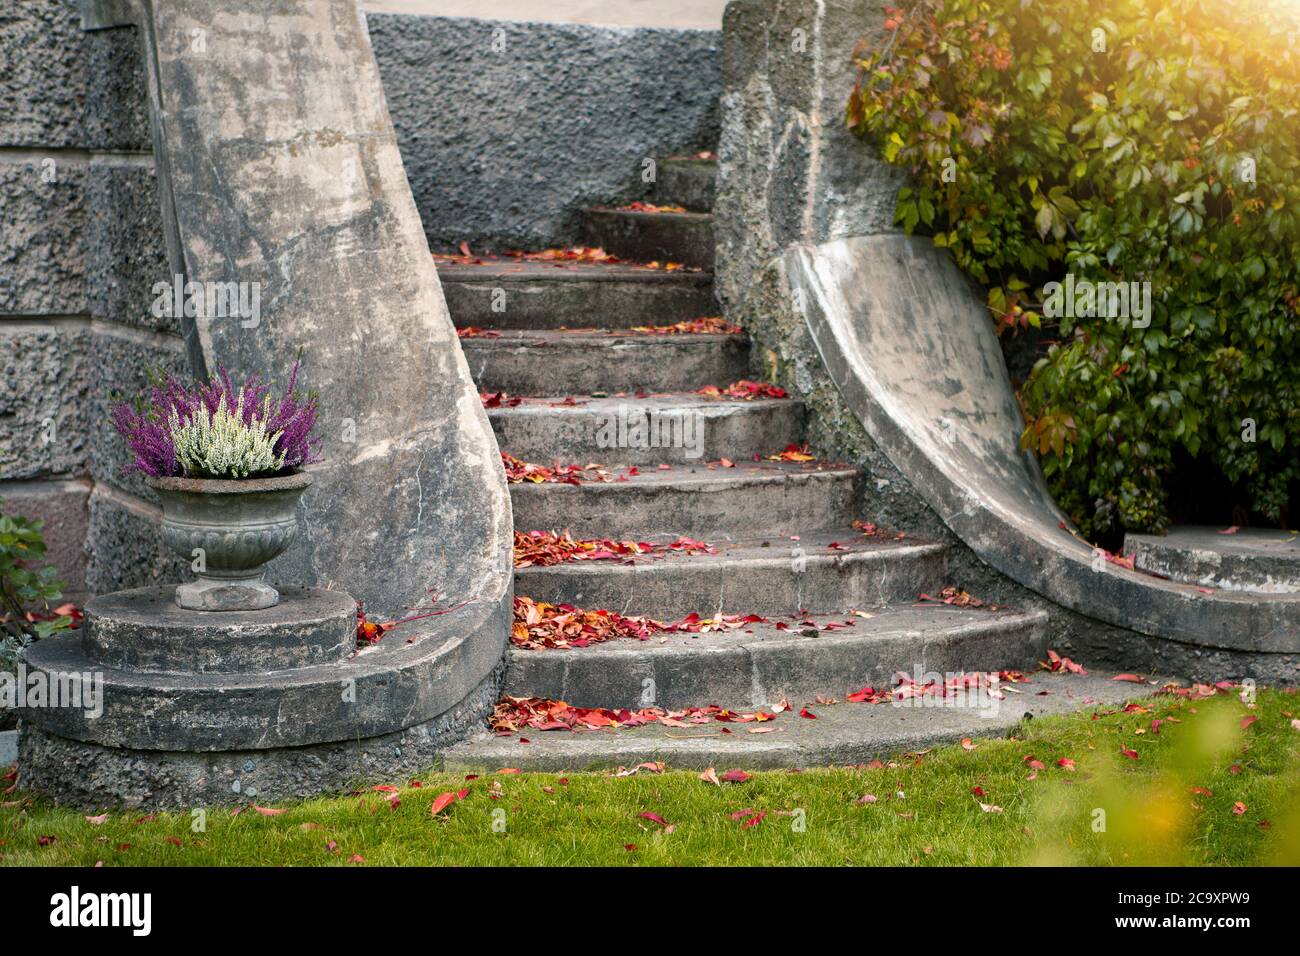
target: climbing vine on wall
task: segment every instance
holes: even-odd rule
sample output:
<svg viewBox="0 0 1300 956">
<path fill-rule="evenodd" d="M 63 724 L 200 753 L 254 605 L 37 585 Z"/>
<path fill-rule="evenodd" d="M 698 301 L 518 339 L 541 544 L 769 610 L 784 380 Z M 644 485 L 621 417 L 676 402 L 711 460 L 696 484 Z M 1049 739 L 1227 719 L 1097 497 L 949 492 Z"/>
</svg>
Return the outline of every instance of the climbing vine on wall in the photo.
<svg viewBox="0 0 1300 956">
<path fill-rule="evenodd" d="M 898 194 L 897 222 L 949 249 L 959 265 L 987 288 L 990 313 L 1004 335 L 1035 327 L 1048 347 L 1020 391 L 1027 422 L 1021 445 L 1036 451 L 1059 503 L 1093 538 L 1164 529 L 1179 462 L 1215 467 L 1254 513 L 1274 522 L 1285 522 L 1300 468 L 1300 9 L 1281 0 L 1108 0 L 1103 8 L 1070 0 L 921 0 L 907 9 L 886 8 L 884 42 L 858 49 L 859 78 L 848 102 L 847 122 L 890 162 L 909 169 L 913 183 Z"/>
</svg>

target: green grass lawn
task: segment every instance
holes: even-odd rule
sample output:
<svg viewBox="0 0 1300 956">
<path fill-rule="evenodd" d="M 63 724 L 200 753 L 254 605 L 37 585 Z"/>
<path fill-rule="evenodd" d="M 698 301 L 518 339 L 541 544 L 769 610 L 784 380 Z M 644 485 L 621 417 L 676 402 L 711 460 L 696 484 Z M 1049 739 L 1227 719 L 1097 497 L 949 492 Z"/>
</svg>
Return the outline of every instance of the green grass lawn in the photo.
<svg viewBox="0 0 1300 956">
<path fill-rule="evenodd" d="M 715 787 L 694 772 L 515 774 L 489 771 L 475 778 L 432 772 L 395 795 L 377 792 L 295 803 L 270 816 L 252 808 L 207 810 L 205 832 L 193 832 L 191 813 L 112 812 L 101 825 L 16 791 L 0 806 L 0 863 L 14 865 L 423 865 L 934 864 L 1300 864 L 1300 724 L 1300 694 L 1265 690 L 1251 709 L 1233 693 L 1202 700 L 1164 696 L 1144 701 L 1145 712 L 1091 713 L 1031 721 L 1018 737 L 903 755 L 874 768 L 766 772 Z M 429 810 L 440 792 L 469 790 L 434 819 Z M 767 815 L 745 827 L 754 810 Z M 641 816 L 657 814 L 667 826 Z"/>
</svg>

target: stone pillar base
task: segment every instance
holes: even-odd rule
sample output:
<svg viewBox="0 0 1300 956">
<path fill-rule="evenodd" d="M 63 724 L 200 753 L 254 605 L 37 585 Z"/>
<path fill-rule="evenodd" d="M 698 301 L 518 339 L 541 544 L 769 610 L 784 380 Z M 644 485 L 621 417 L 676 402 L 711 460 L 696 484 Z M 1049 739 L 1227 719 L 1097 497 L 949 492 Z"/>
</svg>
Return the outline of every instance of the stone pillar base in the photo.
<svg viewBox="0 0 1300 956">
<path fill-rule="evenodd" d="M 283 586 L 278 606 L 260 611 L 207 612 L 178 609 L 167 586 L 104 594 L 87 602 L 82 628 L 38 642 L 26 652 L 19 758 L 20 783 L 60 802 L 97 807 L 116 805 L 180 807 L 276 800 L 344 790 L 365 781 L 394 780 L 432 766 L 441 750 L 465 736 L 491 709 L 500 685 L 507 606 L 470 604 L 400 626 L 377 645 L 356 650 L 356 602 L 338 591 Z"/>
<path fill-rule="evenodd" d="M 400 731 L 376 736 L 299 747 L 202 753 L 115 748 L 58 736 L 26 723 L 19 729 L 19 786 L 39 792 L 57 803 L 89 809 L 104 809 L 117 806 L 176 810 L 300 799 L 323 794 L 348 792 L 379 782 L 399 783 L 436 765 L 442 752 L 480 726 L 497 699 L 504 672 L 503 664 L 457 706 L 436 718 Z"/>
</svg>

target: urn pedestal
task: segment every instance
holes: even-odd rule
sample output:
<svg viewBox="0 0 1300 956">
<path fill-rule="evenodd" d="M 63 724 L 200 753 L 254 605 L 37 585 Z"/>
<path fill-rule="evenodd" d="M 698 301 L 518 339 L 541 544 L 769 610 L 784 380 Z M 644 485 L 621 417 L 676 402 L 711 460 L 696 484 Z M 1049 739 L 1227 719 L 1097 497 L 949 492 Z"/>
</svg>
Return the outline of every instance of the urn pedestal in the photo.
<svg viewBox="0 0 1300 956">
<path fill-rule="evenodd" d="M 311 483 L 310 474 L 300 473 L 260 479 L 223 480 L 170 477 L 148 479 L 147 484 L 158 494 L 163 508 L 162 539 L 173 552 L 192 563 L 197 580 L 176 586 L 175 601 L 180 608 L 204 611 L 250 611 L 274 607 L 280 599 L 276 589 L 263 581 L 264 565 L 285 551 L 297 536 L 296 503 Z"/>
</svg>

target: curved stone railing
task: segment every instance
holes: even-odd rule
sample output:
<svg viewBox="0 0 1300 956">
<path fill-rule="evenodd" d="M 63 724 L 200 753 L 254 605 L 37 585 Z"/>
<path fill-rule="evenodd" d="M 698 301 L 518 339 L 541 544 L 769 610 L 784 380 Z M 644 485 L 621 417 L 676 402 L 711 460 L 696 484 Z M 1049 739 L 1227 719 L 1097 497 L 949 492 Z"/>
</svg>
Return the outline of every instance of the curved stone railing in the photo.
<svg viewBox="0 0 1300 956">
<path fill-rule="evenodd" d="M 873 454 L 881 453 L 931 510 L 989 566 L 1060 606 L 1126 630 L 1179 643 L 1190 651 L 1165 658 L 1191 662 L 1204 649 L 1224 649 L 1237 672 L 1293 678 L 1300 670 L 1300 604 L 1295 595 L 1257 595 L 1200 589 L 1122 569 L 1076 538 L 1048 492 L 1034 461 L 1017 447 L 1024 425 L 984 303 L 949 259 L 924 238 L 905 237 L 891 222 L 901 171 L 882 162 L 844 128 L 844 107 L 856 77 L 852 51 L 861 40 L 874 47 L 889 42 L 884 0 L 732 0 L 724 17 L 722 126 L 717 224 L 717 283 L 726 314 L 790 370 L 789 381 L 818 410 L 827 377 L 840 397 L 825 400 L 824 428 L 836 437 L 841 405 L 864 426 Z"/>
<path fill-rule="evenodd" d="M 1300 653 L 1300 600 L 1294 595 L 1264 595 L 1204 589 L 1130 571 L 1109 562 L 1068 530 L 1069 522 L 1051 498 L 1033 459 L 1018 448 L 1022 419 L 986 309 L 950 259 L 925 238 L 878 234 L 792 248 L 785 257 L 786 273 L 822 362 L 846 401 L 871 436 L 944 522 L 993 568 L 1059 604 L 1099 620 L 1150 635 L 1238 651 L 1286 654 Z"/>
<path fill-rule="evenodd" d="M 198 314 L 182 321 L 193 369 L 281 377 L 300 354 L 303 382 L 320 393 L 323 462 L 312 467 L 314 485 L 299 506 L 300 535 L 287 554 L 269 566 L 273 581 L 340 590 L 362 600 L 371 619 L 410 618 L 379 644 L 336 663 L 258 673 L 173 675 L 125 670 L 109 672 L 102 715 L 70 709 L 33 712 L 28 720 L 43 732 L 24 757 L 39 778 L 57 776 L 64 738 L 117 748 L 184 753 L 302 747 L 394 735 L 423 726 L 441 744 L 451 723 L 463 728 L 487 709 L 508 638 L 512 592 L 510 503 L 499 452 L 454 332 L 405 174 L 364 22 L 354 0 L 269 5 L 259 0 L 140 0 L 132 11 L 144 43 L 163 219 L 172 273 L 198 287 L 237 290 L 259 307 L 230 316 Z M 72 637 L 44 642 L 32 652 L 31 667 L 53 673 L 87 669 Z M 320 788 L 356 767 L 304 772 Z M 294 793 L 317 788 L 296 778 Z"/>
</svg>

